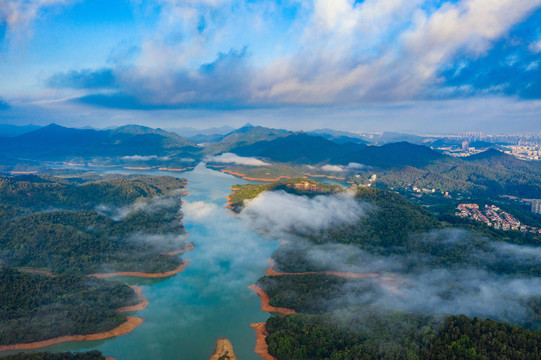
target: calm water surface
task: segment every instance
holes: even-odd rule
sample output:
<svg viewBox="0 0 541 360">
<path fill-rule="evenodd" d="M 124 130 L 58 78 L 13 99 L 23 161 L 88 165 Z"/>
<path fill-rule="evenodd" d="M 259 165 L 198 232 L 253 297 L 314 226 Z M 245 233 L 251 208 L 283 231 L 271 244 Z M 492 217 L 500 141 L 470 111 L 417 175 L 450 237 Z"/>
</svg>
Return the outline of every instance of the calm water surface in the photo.
<svg viewBox="0 0 541 360">
<path fill-rule="evenodd" d="M 255 331 L 250 327 L 250 323 L 266 321 L 269 315 L 260 311 L 260 298 L 247 287 L 263 275 L 268 265 L 267 259 L 278 246 L 278 242 L 253 232 L 247 225 L 223 208 L 232 185 L 247 182 L 225 174 L 207 169 L 200 164 L 195 170 L 177 175 L 190 181 L 187 190 L 191 193 L 184 198 L 184 224 L 190 236 L 189 240 L 196 244 L 196 249 L 183 256 L 192 261 L 185 271 L 167 279 L 143 279 L 123 277 L 119 279 L 129 284 L 142 286 L 144 294 L 149 301 L 148 307 L 134 315 L 144 319 L 144 323 L 129 334 L 108 340 L 91 342 L 74 342 L 57 345 L 44 349 L 48 351 L 78 351 L 98 349 L 106 356 L 122 360 L 151 359 L 208 359 L 213 354 L 217 338 L 224 337 L 231 339 L 237 357 L 242 360 L 260 359 L 254 352 L 256 340 Z M 169 175 L 173 173 L 152 171 L 147 173 Z"/>
</svg>

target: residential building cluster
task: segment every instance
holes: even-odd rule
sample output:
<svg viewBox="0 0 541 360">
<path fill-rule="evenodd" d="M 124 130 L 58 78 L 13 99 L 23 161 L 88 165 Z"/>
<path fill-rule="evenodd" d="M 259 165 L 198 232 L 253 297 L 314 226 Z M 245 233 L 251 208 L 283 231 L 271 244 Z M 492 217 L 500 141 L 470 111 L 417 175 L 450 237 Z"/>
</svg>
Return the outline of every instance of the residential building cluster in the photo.
<svg viewBox="0 0 541 360">
<path fill-rule="evenodd" d="M 489 226 L 506 231 L 511 230 L 517 230 L 522 232 L 541 233 L 541 228 L 521 224 L 517 219 L 507 212 L 504 211 L 500 208 L 494 205 L 485 205 L 483 213 L 476 203 L 463 203 L 458 205 L 455 215 L 463 218 L 467 218 L 482 222 Z"/>
<path fill-rule="evenodd" d="M 537 144 L 527 144 L 525 145 L 514 145 L 504 146 L 505 150 L 505 153 L 512 155 L 520 159 L 527 160 L 541 160 L 541 147 Z"/>
</svg>

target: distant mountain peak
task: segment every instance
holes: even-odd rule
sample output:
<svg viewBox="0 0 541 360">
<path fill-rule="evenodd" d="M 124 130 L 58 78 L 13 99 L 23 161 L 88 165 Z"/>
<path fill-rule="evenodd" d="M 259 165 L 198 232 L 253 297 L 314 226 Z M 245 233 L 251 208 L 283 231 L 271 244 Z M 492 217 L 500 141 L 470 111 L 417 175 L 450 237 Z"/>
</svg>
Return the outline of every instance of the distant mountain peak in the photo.
<svg viewBox="0 0 541 360">
<path fill-rule="evenodd" d="M 62 126 L 55 123 L 51 123 L 43 127 L 44 128 L 53 129 L 66 128 Z"/>
</svg>

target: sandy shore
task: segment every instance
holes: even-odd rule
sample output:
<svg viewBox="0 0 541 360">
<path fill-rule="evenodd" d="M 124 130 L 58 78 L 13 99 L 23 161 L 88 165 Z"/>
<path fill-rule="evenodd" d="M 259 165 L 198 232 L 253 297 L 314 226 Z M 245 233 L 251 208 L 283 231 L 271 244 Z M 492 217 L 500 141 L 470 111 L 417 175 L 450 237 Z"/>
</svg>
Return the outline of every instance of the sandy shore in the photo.
<svg viewBox="0 0 541 360">
<path fill-rule="evenodd" d="M 233 210 L 231 199 L 229 196 L 225 196 L 225 197 L 228 201 L 227 200 L 226 206 L 223 207 L 226 209 Z"/>
<path fill-rule="evenodd" d="M 173 256 L 182 254 L 193 250 L 194 248 L 195 250 L 195 244 L 192 242 L 187 242 L 184 248 L 180 250 L 170 252 L 160 253 L 163 255 Z M 188 233 L 185 235 L 189 236 L 190 234 Z"/>
<path fill-rule="evenodd" d="M 19 344 L 5 345 L 0 346 L 0 352 L 11 350 L 29 350 L 42 348 L 66 342 L 79 341 L 91 341 L 102 340 L 124 335 L 129 333 L 142 323 L 143 319 L 137 317 L 127 316 L 127 321 L 116 328 L 106 332 L 96 334 L 84 335 L 63 336 L 61 337 L 36 342 Z"/>
<path fill-rule="evenodd" d="M 22 272 L 32 274 L 50 276 L 48 277 L 53 277 L 57 275 L 55 275 L 47 269 L 33 268 L 18 268 L 16 269 Z"/>
<path fill-rule="evenodd" d="M 242 176 L 243 179 L 248 180 L 254 181 L 273 182 L 278 181 L 282 179 L 291 179 L 291 177 L 287 176 L 280 176 L 274 179 L 257 178 L 253 178 L 244 176 Z"/>
<path fill-rule="evenodd" d="M 222 338 L 217 340 L 217 344 L 215 352 L 211 357 L 210 360 L 237 360 L 237 358 L 234 353 L 232 344 L 229 340 L 225 338 Z"/>
<path fill-rule="evenodd" d="M 122 165 L 103 165 L 88 163 L 87 166 L 91 167 L 95 167 L 112 168 L 119 167 Z"/>
<path fill-rule="evenodd" d="M 269 182 L 273 182 L 278 181 L 282 179 L 289 179 L 292 177 L 286 176 L 280 176 L 274 179 L 258 178 L 247 177 L 246 174 L 234 172 L 229 170 L 221 169 L 219 170 L 222 171 L 222 172 L 239 177 L 246 180 L 256 181 Z"/>
<path fill-rule="evenodd" d="M 137 277 L 150 278 L 159 278 L 171 276 L 179 273 L 183 271 L 190 264 L 190 260 L 186 259 L 183 264 L 176 269 L 168 272 L 160 273 L 153 273 L 131 272 L 127 272 L 105 273 L 100 273 L 87 275 L 90 277 L 103 278 L 107 278 L 125 276 Z"/>
<path fill-rule="evenodd" d="M 194 167 L 178 168 L 171 168 L 159 167 L 158 170 L 163 171 L 180 172 L 194 169 Z"/>
<path fill-rule="evenodd" d="M 124 169 L 135 170 L 151 170 L 159 167 L 156 166 L 150 167 L 139 167 L 127 166 L 123 166 Z"/>
<path fill-rule="evenodd" d="M 18 175 L 23 175 L 34 174 L 38 173 L 38 171 L 7 171 L 11 174 Z"/>
<path fill-rule="evenodd" d="M 262 304 L 261 309 L 262 311 L 276 313 L 284 315 L 296 314 L 295 310 L 286 308 L 274 307 L 270 305 L 270 299 L 269 297 L 261 288 L 254 284 L 249 286 L 249 289 L 253 290 L 255 292 L 260 296 Z"/>
<path fill-rule="evenodd" d="M 268 353 L 268 346 L 266 342 L 266 337 L 268 334 L 266 330 L 266 322 L 261 323 L 253 323 L 249 325 L 256 330 L 256 342 L 255 353 L 259 355 L 262 359 L 267 360 L 274 360 L 275 358 Z"/>
</svg>

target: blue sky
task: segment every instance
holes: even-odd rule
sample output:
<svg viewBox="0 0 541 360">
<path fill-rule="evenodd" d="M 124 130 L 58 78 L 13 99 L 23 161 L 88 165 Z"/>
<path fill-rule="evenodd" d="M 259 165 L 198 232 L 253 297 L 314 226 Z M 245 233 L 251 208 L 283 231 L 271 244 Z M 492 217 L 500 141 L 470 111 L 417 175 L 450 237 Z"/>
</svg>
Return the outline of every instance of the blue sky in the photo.
<svg viewBox="0 0 541 360">
<path fill-rule="evenodd" d="M 55 122 L 70 126 L 107 126 L 134 123 L 163 127 L 237 125 L 248 122 L 293 129 L 325 127 L 363 131 L 459 132 L 464 131 L 508 132 L 541 132 L 541 0 L 364 0 L 284 0 L 280 1 L 236 0 L 5 0 L 0 3 L 0 122 L 18 124 Z"/>
</svg>

